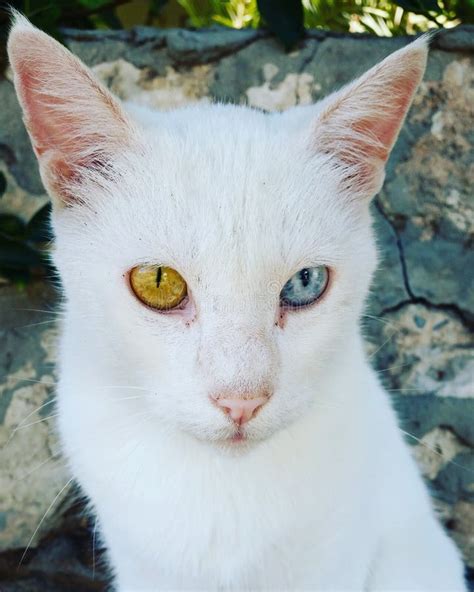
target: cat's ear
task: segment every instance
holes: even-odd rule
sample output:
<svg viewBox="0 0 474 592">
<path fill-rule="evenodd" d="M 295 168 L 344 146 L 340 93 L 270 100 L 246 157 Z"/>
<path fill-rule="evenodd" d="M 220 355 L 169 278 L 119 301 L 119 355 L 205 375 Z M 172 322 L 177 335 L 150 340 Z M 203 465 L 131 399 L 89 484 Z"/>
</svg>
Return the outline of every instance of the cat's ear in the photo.
<svg viewBox="0 0 474 592">
<path fill-rule="evenodd" d="M 127 149 L 134 134 L 133 127 L 119 103 L 82 62 L 51 37 L 34 27 L 27 19 L 16 13 L 8 41 L 8 55 L 13 72 L 16 91 L 23 111 L 24 118 L 40 167 L 42 179 L 53 200 L 63 204 L 74 202 L 74 189 L 88 171 L 105 175 L 115 155 Z"/>
<path fill-rule="evenodd" d="M 342 187 L 353 194 L 372 197 L 379 191 L 383 183 L 384 175 L 384 166 L 398 135 L 417 88 L 422 79 L 426 65 L 428 50 L 427 36 L 418 39 L 404 48 L 393 53 L 359 78 L 324 100 L 313 124 L 310 142 L 312 151 L 334 157 L 342 174 Z"/>
</svg>

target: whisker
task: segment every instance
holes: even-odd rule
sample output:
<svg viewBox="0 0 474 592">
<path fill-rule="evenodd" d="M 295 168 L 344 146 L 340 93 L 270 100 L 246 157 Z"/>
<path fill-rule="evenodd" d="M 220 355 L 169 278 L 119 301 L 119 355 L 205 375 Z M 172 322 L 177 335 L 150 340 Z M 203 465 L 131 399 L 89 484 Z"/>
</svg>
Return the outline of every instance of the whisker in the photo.
<svg viewBox="0 0 474 592">
<path fill-rule="evenodd" d="M 413 362 L 408 362 L 406 363 L 392 366 L 382 369 L 377 369 L 375 370 L 377 373 L 388 372 L 392 370 L 401 368 L 414 365 L 413 364 Z"/>
<path fill-rule="evenodd" d="M 122 397 L 113 397 L 111 400 L 115 402 L 116 401 L 134 400 L 139 399 L 147 399 L 151 396 L 149 395 L 134 395 L 136 396 Z"/>
<path fill-rule="evenodd" d="M 7 376 L 9 380 L 14 380 L 17 382 L 28 382 L 37 384 L 41 384 L 47 386 L 57 386 L 57 382 L 47 382 L 39 380 L 24 378 L 16 378 L 10 377 L 6 374 L 2 376 Z"/>
<path fill-rule="evenodd" d="M 97 532 L 98 518 L 96 514 L 95 518 L 93 531 L 92 536 L 92 578 L 93 582 L 95 580 L 96 568 L 96 536 Z"/>
<path fill-rule="evenodd" d="M 425 388 L 410 387 L 406 387 L 404 388 L 384 389 L 385 391 L 390 392 L 420 392 L 424 393 L 428 390 Z"/>
<path fill-rule="evenodd" d="M 28 543 L 21 557 L 18 565 L 18 569 L 20 568 L 35 537 L 42 525 L 44 521 L 56 502 L 62 494 L 72 482 L 74 478 L 72 476 L 58 493 L 53 500 L 44 514 L 35 530 Z"/>
<path fill-rule="evenodd" d="M 425 442 L 424 442 L 413 434 L 404 430 L 401 428 L 398 429 L 405 435 L 411 438 L 432 452 L 439 457 L 444 458 L 443 454 L 434 448 L 430 446 Z M 453 460 L 448 460 L 445 464 L 452 464 L 470 473 L 474 474 L 474 470 L 470 468 L 460 464 Z"/>
<path fill-rule="evenodd" d="M 58 463 L 66 465 L 67 464 L 65 459 L 63 459 L 57 455 L 51 455 L 51 456 L 44 460 L 40 463 L 28 471 L 26 472 L 17 479 L 19 481 L 26 479 L 42 467 L 48 463 L 56 459 Z"/>
<path fill-rule="evenodd" d="M 367 357 L 370 361 L 386 344 L 390 342 L 397 333 L 400 330 L 394 330 L 385 341 L 383 341 L 381 345 Z"/>
<path fill-rule="evenodd" d="M 367 318 L 373 320 L 379 321 L 381 323 L 385 325 L 393 325 L 393 321 L 387 320 L 386 318 L 374 315 L 366 314 L 361 314 L 362 318 Z"/>
<path fill-rule="evenodd" d="M 46 402 L 32 411 L 25 417 L 21 421 L 16 427 L 16 429 L 20 428 L 31 416 L 38 412 L 42 409 L 54 403 L 55 403 L 55 399 L 50 399 L 50 400 Z"/>
<path fill-rule="evenodd" d="M 56 324 L 57 321 L 54 318 L 53 320 L 41 321 L 42 322 L 32 323 L 15 327 L 16 330 L 21 330 L 38 326 L 49 324 Z"/>
<path fill-rule="evenodd" d="M 25 425 L 25 422 L 32 416 L 47 406 L 55 402 L 56 400 L 52 399 L 38 407 L 32 411 L 25 417 L 21 421 L 12 431 L 8 439 L 2 448 L 6 450 L 17 431 L 24 428 L 46 420 L 54 416 L 49 416 L 40 420 Z M 59 414 L 55 414 L 56 417 Z"/>
<path fill-rule="evenodd" d="M 13 430 L 12 434 L 16 433 L 17 431 L 25 429 L 29 427 L 43 422 L 48 420 L 59 416 L 59 413 L 55 413 L 46 417 L 24 425 L 18 426 Z"/>
<path fill-rule="evenodd" d="M 104 389 L 125 389 L 140 390 L 148 392 L 153 392 L 152 390 L 144 387 L 129 385 L 109 385 L 105 386 L 101 386 L 97 388 Z"/>
<path fill-rule="evenodd" d="M 42 309 L 26 308 L 13 308 L 12 311 L 31 312 L 35 312 L 53 315 L 61 316 L 65 316 L 65 313 L 61 311 L 46 310 Z"/>
</svg>

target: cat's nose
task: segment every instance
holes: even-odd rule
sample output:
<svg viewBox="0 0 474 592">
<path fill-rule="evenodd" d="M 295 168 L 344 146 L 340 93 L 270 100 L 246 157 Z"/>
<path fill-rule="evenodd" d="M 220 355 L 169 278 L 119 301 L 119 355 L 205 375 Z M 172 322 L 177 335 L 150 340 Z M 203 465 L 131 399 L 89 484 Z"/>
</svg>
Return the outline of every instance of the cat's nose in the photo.
<svg viewBox="0 0 474 592">
<path fill-rule="evenodd" d="M 262 396 L 250 399 L 232 398 L 226 398 L 212 397 L 216 405 L 222 409 L 236 424 L 240 426 L 250 421 L 254 417 L 256 413 L 268 400 L 269 396 Z"/>
</svg>

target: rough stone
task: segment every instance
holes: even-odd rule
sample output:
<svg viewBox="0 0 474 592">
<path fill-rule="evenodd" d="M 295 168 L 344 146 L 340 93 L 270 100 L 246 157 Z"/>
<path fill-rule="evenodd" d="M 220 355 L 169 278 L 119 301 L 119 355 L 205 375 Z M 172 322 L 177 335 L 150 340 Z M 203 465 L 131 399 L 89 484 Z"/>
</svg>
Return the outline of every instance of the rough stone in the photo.
<svg viewBox="0 0 474 592">
<path fill-rule="evenodd" d="M 43 192 L 39 194 L 35 194 L 22 188 L 18 183 L 17 180 L 9 170 L 5 160 L 0 160 L 0 172 L 5 180 L 5 192 L 0 201 L 0 214 L 13 214 L 19 216 L 26 222 L 31 219 L 38 210 L 49 201 L 47 194 Z"/>
<path fill-rule="evenodd" d="M 231 30 L 218 27 L 207 31 L 193 31 L 176 29 L 169 32 L 167 36 L 167 44 L 168 54 L 171 60 L 180 63 L 194 63 L 198 60 L 202 63 L 222 58 L 223 55 L 234 52 L 260 38 L 265 35 L 262 31 L 256 30 Z"/>
<path fill-rule="evenodd" d="M 434 42 L 435 47 L 449 51 L 474 51 L 474 25 L 464 25 L 463 27 L 459 27 L 453 30 L 443 31 L 435 37 Z"/>
<path fill-rule="evenodd" d="M 28 136 L 23 123 L 20 108 L 12 87 L 11 81 L 7 79 L 0 80 L 0 121 L 0 160 L 7 165 L 10 172 L 15 178 L 19 186 L 33 195 L 45 193 L 40 180 L 36 159 L 30 146 Z"/>
<path fill-rule="evenodd" d="M 440 58 L 436 56 L 436 67 L 428 68 L 428 75 L 415 99 L 406 127 L 398 143 L 388 171 L 385 185 L 380 197 L 381 207 L 397 233 L 406 268 L 408 288 L 412 296 L 425 299 L 434 304 L 451 303 L 464 310 L 469 319 L 473 320 L 470 312 L 474 291 L 474 276 L 465 271 L 474 267 L 474 207 L 470 190 L 474 177 L 474 161 L 473 138 L 474 70 L 471 57 L 463 55 L 447 61 L 445 55 Z M 441 63 L 442 72 L 437 71 Z"/>
<path fill-rule="evenodd" d="M 467 26 L 439 34 L 434 40 L 427 73 L 389 163 L 384 188 L 373 204 L 373 217 L 379 245 L 380 263 L 364 320 L 368 354 L 399 411 L 401 427 L 428 482 L 448 530 L 462 548 L 468 564 L 474 570 L 474 390 L 473 323 L 474 317 L 473 252 L 474 212 L 469 188 L 474 178 L 472 147 L 473 129 L 474 28 Z M 142 27 L 130 31 L 110 32 L 65 31 L 66 42 L 77 55 L 95 69 L 96 74 L 123 99 L 165 109 L 196 101 L 232 101 L 271 111 L 312 102 L 357 76 L 383 57 L 408 42 L 406 38 L 385 39 L 312 31 L 295 51 L 286 54 L 275 40 L 258 31 L 160 31 Z M 55 377 L 53 368 L 54 316 L 19 310 L 23 308 L 52 310 L 52 297 L 37 286 L 21 293 L 9 285 L 0 287 L 0 444 L 0 547 L 26 546 L 46 510 L 69 478 L 58 453 L 54 430 L 48 429 Z M 10 80 L 0 80 L 0 169 L 7 181 L 6 195 L 0 200 L 0 211 L 16 211 L 27 220 L 45 198 Z M 33 541 L 33 549 L 42 536 L 47 536 L 35 551 L 37 557 L 58 558 L 80 552 L 73 542 L 77 530 L 54 508 L 47 515 Z M 65 580 L 55 579 L 46 567 L 49 559 L 36 567 L 31 562 L 16 588 L 7 577 L 1 590 L 60 589 Z M 99 590 L 105 584 L 88 579 L 77 566 L 58 571 L 60 575 L 72 571 L 70 590 Z M 2 566 L 18 558 L 17 550 L 0 559 L 0 577 L 11 572 Z"/>
<path fill-rule="evenodd" d="M 208 65 L 199 65 L 191 67 L 185 73 L 181 73 L 171 66 L 167 67 L 164 76 L 157 75 L 148 68 L 139 69 L 124 60 L 120 59 L 113 62 L 108 62 L 98 65 L 93 68 L 96 74 L 104 83 L 108 84 L 115 94 L 123 100 L 145 105 L 149 107 L 164 110 L 183 106 L 191 102 L 209 102 L 208 90 L 212 75 L 212 68 Z"/>
<path fill-rule="evenodd" d="M 469 447 L 462 443 L 458 436 L 449 429 L 445 427 L 437 427 L 425 434 L 413 448 L 413 455 L 423 473 L 428 479 L 433 480 L 438 476 L 440 472 L 446 465 L 450 464 L 457 455 L 469 451 Z"/>
<path fill-rule="evenodd" d="M 51 502 L 69 479 L 59 449 L 57 439 L 51 421 L 55 417 L 54 400 L 55 370 L 54 372 L 56 321 L 56 315 L 52 310 L 52 291 L 45 286 L 31 284 L 25 292 L 13 287 L 0 287 L 0 516 L 0 550 L 28 544 L 40 520 L 45 516 L 42 526 L 46 531 L 56 524 L 59 516 L 54 512 L 46 513 Z"/>
</svg>

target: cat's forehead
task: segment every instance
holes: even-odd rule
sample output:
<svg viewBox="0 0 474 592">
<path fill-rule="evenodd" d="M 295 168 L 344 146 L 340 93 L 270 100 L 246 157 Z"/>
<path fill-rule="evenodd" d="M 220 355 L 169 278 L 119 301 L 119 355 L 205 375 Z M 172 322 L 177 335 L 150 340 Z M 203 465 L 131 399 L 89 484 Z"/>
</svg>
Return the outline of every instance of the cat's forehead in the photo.
<svg viewBox="0 0 474 592">
<path fill-rule="evenodd" d="M 174 215 L 198 221 L 204 218 L 210 225 L 214 222 L 235 233 L 245 229 L 249 231 L 291 224 L 296 217 L 301 224 L 323 217 L 328 207 L 339 209 L 335 197 L 337 180 L 324 169 L 308 148 L 304 133 L 294 133 L 291 127 L 279 118 L 254 109 L 232 106 L 210 106 L 206 108 L 188 109 L 158 116 L 155 124 L 148 127 L 147 133 L 150 150 L 147 156 L 153 180 L 151 192 L 156 203 L 162 204 Z"/>
<path fill-rule="evenodd" d="M 270 274 L 281 268 L 283 274 L 309 264 L 338 258 L 342 245 L 340 237 L 346 216 L 335 192 L 337 183 L 308 155 L 302 139 L 289 132 L 277 118 L 254 110 L 213 106 L 199 111 L 200 118 L 192 110 L 160 115 L 147 125 L 142 121 L 147 147 L 131 164 L 123 182 L 118 183 L 111 199 L 104 200 L 105 207 L 96 226 L 102 239 L 121 246 L 120 251 L 131 262 L 148 260 L 189 269 L 198 274 L 205 269 L 208 274 L 221 274 L 223 269 L 231 270 L 242 278 Z"/>
</svg>

